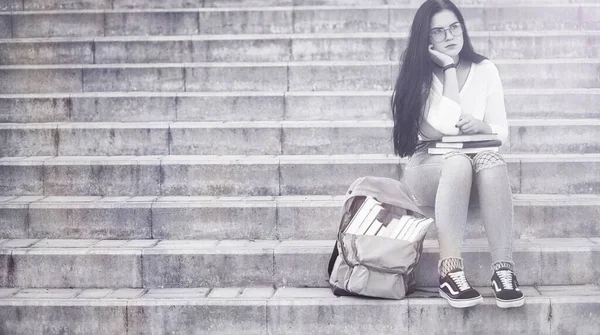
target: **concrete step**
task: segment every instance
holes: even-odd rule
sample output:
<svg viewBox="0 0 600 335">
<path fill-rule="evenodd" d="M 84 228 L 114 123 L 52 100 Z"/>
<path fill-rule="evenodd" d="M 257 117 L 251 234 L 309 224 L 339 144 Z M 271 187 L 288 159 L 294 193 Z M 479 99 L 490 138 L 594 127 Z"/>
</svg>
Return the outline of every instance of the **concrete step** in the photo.
<svg viewBox="0 0 600 335">
<path fill-rule="evenodd" d="M 23 196 L 23 197 L 0 197 L 0 238 L 109 239 L 199 239 L 299 240 L 304 239 L 315 240 L 330 239 L 336 236 L 343 196 L 206 197 L 61 197 Z M 518 239 L 537 238 L 586 237 L 600 236 L 600 226 L 597 221 L 600 216 L 600 197 L 595 194 L 553 195 L 534 194 L 513 194 L 514 211 L 513 236 Z M 469 210 L 465 238 L 486 238 L 479 209 L 473 208 Z M 434 224 L 429 230 L 427 239 L 437 239 L 437 229 Z M 433 218 L 435 213 L 425 213 Z"/>
<path fill-rule="evenodd" d="M 0 287 L 55 288 L 117 288 L 122 287 L 145 288 L 265 286 L 286 287 L 329 287 L 327 267 L 334 244 L 334 240 L 291 240 L 287 241 L 265 240 L 133 240 L 86 240 L 12 239 L 0 244 Z M 515 262 L 515 271 L 521 285 L 565 285 L 600 284 L 600 268 L 594 265 L 600 261 L 600 240 L 596 238 L 540 239 L 515 240 L 513 244 L 513 258 Z M 475 286 L 487 286 L 491 276 L 489 247 L 486 239 L 464 240 L 462 254 L 465 261 L 465 271 L 471 284 Z M 436 240 L 426 240 L 416 276 L 420 286 L 438 286 L 437 264 L 439 257 L 439 248 Z"/>
<path fill-rule="evenodd" d="M 415 5 L 394 5 L 337 6 L 260 7 L 256 8 L 240 7 L 215 9 L 207 8 L 135 10 L 117 9 L 34 11 L 19 11 L 0 14 L 0 26 L 8 27 L 0 33 L 1 38 L 61 37 L 91 36 L 166 35 L 243 34 L 314 33 L 395 32 L 408 32 L 417 10 Z M 469 31 L 591 30 L 600 28 L 600 23 L 595 19 L 600 13 L 600 6 L 589 4 L 543 4 L 486 6 L 482 4 L 460 6 Z"/>
<path fill-rule="evenodd" d="M 0 5 L 0 11 L 24 11 L 75 9 L 141 9 L 188 8 L 217 7 L 233 8 L 238 7 L 257 7 L 261 8 L 275 6 L 306 6 L 310 5 L 327 6 L 380 6 L 384 5 L 397 6 L 404 6 L 408 5 L 419 6 L 424 0 L 259 0 L 171 0 L 167 2 L 154 0 L 82 0 L 78 1 L 66 0 L 4 0 Z M 538 5 L 542 4 L 557 5 L 562 5 L 570 3 L 587 4 L 595 4 L 594 0 L 455 0 L 454 3 L 460 6 L 465 6 L 475 4 L 483 5 L 491 7 L 501 5 Z"/>
<path fill-rule="evenodd" d="M 348 62 L 308 61 L 304 62 L 231 63 L 104 64 L 0 66 L 0 90 L 5 94 L 40 93 L 119 92 L 146 91 L 173 92 L 286 91 L 388 91 L 393 89 L 400 66 L 392 61 L 368 62 L 354 61 Z M 498 60 L 493 60 L 500 72 L 504 89 L 530 89 L 600 88 L 600 59 L 583 59 Z"/>
<path fill-rule="evenodd" d="M 107 289 L 0 289 L 0 314 L 7 322 L 0 325 L 2 334 L 47 334 L 47 320 L 52 320 L 52 325 L 71 334 L 149 334 L 159 329 L 166 333 L 190 334 L 202 329 L 214 334 L 390 334 L 394 333 L 447 334 L 449 329 L 461 329 L 461 334 L 479 334 L 499 332 L 498 324 L 502 324 L 500 332 L 534 334 L 593 334 L 600 326 L 600 319 L 588 317 L 600 313 L 600 288 L 596 285 L 571 285 L 567 286 L 520 286 L 526 297 L 525 306 L 516 310 L 505 311 L 499 310 L 490 287 L 476 287 L 484 297 L 482 305 L 464 310 L 450 308 L 447 302 L 440 298 L 435 287 L 423 287 L 403 300 L 364 299 L 334 296 L 329 288 L 295 288 L 249 287 L 215 288 L 138 289 L 127 288 Z"/>
<path fill-rule="evenodd" d="M 0 156 L 97 156 L 138 155 L 326 155 L 353 154 L 385 154 L 394 153 L 391 138 L 393 121 L 252 121 L 230 122 L 156 122 L 134 123 L 0 123 L 0 138 L 5 143 L 0 149 Z M 502 153 L 600 153 L 600 119 L 584 119 L 509 120 L 509 138 L 500 149 Z"/>
<path fill-rule="evenodd" d="M 78 64 L 101 63 L 175 63 L 198 62 L 250 62 L 340 60 L 369 61 L 399 60 L 407 41 L 407 33 L 383 33 L 297 34 L 279 34 L 176 36 L 78 37 L 0 39 L 0 63 L 6 65 L 33 64 Z M 483 31 L 470 33 L 475 50 L 491 59 L 502 58 L 534 59 L 561 58 L 600 58 L 600 31 L 596 30 L 582 31 Z M 172 51 L 165 54 L 164 50 Z"/>
<path fill-rule="evenodd" d="M 136 122 L 169 121 L 243 121 L 266 120 L 276 121 L 287 120 L 391 120 L 390 103 L 392 91 L 342 91 L 336 92 L 151 92 L 129 92 L 37 94 L 8 94 L 0 95 L 0 122 Z M 512 119 L 538 119 L 542 118 L 555 119 L 591 119 L 600 117 L 599 111 L 591 106 L 600 106 L 600 89 L 505 89 L 505 100 L 508 117 Z"/>
<path fill-rule="evenodd" d="M 151 196 L 164 195 L 205 196 L 337 195 L 345 193 L 352 180 L 367 175 L 400 179 L 407 159 L 389 155 L 282 155 L 278 156 L 66 156 L 9 157 L 0 158 L 0 196 L 38 195 L 77 196 L 131 196 L 138 195 Z M 563 154 L 559 155 L 527 154 L 505 154 L 503 159 L 507 162 L 512 193 L 557 194 L 591 194 L 600 193 L 600 186 L 597 172 L 600 167 L 600 154 Z"/>
</svg>

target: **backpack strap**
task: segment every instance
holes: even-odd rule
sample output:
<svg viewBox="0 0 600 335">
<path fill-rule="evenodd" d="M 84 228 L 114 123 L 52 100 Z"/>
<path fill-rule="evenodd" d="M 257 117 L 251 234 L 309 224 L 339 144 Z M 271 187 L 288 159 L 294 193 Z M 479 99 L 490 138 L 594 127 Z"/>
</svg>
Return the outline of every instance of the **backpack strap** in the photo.
<svg viewBox="0 0 600 335">
<path fill-rule="evenodd" d="M 331 277 L 332 271 L 335 264 L 337 258 L 339 254 L 337 246 L 338 246 L 338 242 L 336 241 L 331 257 L 329 261 L 328 270 L 329 277 Z"/>
</svg>

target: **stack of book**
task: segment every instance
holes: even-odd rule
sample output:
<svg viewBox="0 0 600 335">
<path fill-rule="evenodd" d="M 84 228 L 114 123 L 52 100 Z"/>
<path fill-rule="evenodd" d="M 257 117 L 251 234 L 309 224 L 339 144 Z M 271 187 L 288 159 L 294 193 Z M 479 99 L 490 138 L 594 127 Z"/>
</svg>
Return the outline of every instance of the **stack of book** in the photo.
<svg viewBox="0 0 600 335">
<path fill-rule="evenodd" d="M 497 152 L 502 143 L 497 137 L 497 133 L 491 133 L 487 134 L 472 134 L 443 136 L 441 141 L 432 142 L 428 150 L 428 154 L 445 154 L 452 151 L 456 151 L 468 154 L 478 153 L 484 151 L 493 151 Z"/>
<path fill-rule="evenodd" d="M 422 232 L 427 230 L 433 219 L 428 218 L 420 219 L 410 215 L 403 215 L 400 217 L 393 215 L 379 201 L 369 196 L 363 203 L 346 228 L 345 233 L 359 235 L 368 235 L 377 236 L 414 242 Z"/>
</svg>

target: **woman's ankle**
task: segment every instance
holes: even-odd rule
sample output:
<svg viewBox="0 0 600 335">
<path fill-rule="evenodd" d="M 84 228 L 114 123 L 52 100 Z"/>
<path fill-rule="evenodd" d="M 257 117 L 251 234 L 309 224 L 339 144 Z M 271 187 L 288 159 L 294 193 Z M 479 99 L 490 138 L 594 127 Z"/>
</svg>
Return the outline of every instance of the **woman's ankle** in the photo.
<svg viewBox="0 0 600 335">
<path fill-rule="evenodd" d="M 512 271 L 514 271 L 514 262 L 510 260 L 500 260 L 502 261 L 497 261 L 493 263 L 492 263 L 491 267 L 492 271 L 495 271 L 501 268 L 506 268 Z"/>
<path fill-rule="evenodd" d="M 442 278 L 444 277 L 450 272 L 457 269 L 463 270 L 464 269 L 463 260 L 462 258 L 456 257 L 448 257 L 446 258 L 440 259 L 438 263 L 438 273 Z"/>
</svg>

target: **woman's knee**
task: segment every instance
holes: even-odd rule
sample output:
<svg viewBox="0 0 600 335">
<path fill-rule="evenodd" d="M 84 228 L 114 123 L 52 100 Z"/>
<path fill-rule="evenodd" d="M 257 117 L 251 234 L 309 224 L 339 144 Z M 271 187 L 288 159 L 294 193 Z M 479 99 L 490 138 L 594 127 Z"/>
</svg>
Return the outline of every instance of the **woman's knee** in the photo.
<svg viewBox="0 0 600 335">
<path fill-rule="evenodd" d="M 443 170 L 449 169 L 453 171 L 453 173 L 462 173 L 468 175 L 472 175 L 473 166 L 473 162 L 471 158 L 465 154 L 459 152 L 453 151 L 443 155 Z"/>
<path fill-rule="evenodd" d="M 476 173 L 484 169 L 492 168 L 498 166 L 507 166 L 504 160 L 498 152 L 488 151 L 483 151 L 474 156 L 472 160 L 474 169 Z"/>
</svg>

